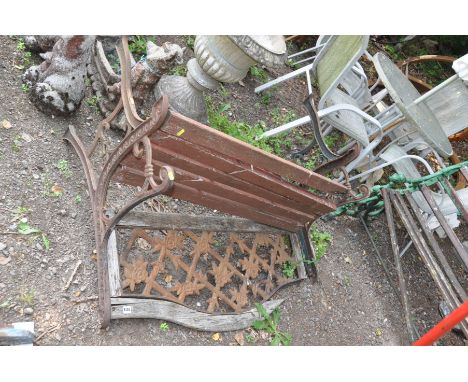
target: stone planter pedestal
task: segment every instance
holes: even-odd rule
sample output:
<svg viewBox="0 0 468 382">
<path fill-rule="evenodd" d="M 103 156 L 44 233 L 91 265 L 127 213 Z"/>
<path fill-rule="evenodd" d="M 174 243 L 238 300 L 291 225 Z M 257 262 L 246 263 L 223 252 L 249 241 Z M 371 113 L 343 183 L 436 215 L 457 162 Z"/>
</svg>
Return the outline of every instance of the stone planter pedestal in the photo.
<svg viewBox="0 0 468 382">
<path fill-rule="evenodd" d="M 258 63 L 267 67 L 278 67 L 284 64 L 287 58 L 286 45 L 283 36 L 263 35 L 222 36 L 218 35 L 210 36 L 201 35 L 196 37 L 194 48 L 195 56 L 187 64 L 187 76 L 163 75 L 155 87 L 154 92 L 156 99 L 163 95 L 168 95 L 171 108 L 184 115 L 203 123 L 207 123 L 207 113 L 203 94 L 204 90 L 213 90 L 217 88 L 220 82 L 225 83 L 234 83 L 243 79 L 251 66 Z"/>
</svg>

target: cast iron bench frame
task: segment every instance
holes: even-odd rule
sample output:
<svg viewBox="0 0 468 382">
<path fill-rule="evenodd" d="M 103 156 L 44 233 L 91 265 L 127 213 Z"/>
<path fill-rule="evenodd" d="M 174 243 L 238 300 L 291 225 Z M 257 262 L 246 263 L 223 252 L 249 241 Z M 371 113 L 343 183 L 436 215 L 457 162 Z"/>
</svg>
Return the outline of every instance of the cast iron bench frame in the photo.
<svg viewBox="0 0 468 382">
<path fill-rule="evenodd" d="M 344 185 L 266 152 L 170 110 L 167 97 L 162 97 L 153 107 L 149 118 L 142 120 L 136 112 L 131 90 L 129 73 L 130 59 L 126 37 L 122 37 L 122 45 L 117 48 L 122 67 L 121 84 L 121 99 L 115 110 L 99 124 L 93 144 L 87 150 L 71 125 L 63 138 L 73 145 L 82 162 L 88 186 L 94 218 L 98 276 L 99 308 L 102 327 L 108 327 L 111 318 L 153 317 L 171 320 L 187 326 L 205 330 L 232 330 L 247 326 L 256 316 L 253 310 L 235 315 L 212 315 L 195 311 L 169 301 L 153 299 L 133 299 L 122 295 L 115 235 L 115 230 L 120 227 L 164 229 L 211 230 L 237 232 L 260 232 L 289 234 L 293 253 L 298 262 L 298 279 L 307 277 L 302 259 L 315 257 L 308 233 L 311 223 L 319 217 L 336 209 L 336 204 L 307 190 L 309 188 L 330 194 L 347 194 L 349 189 Z M 240 217 L 205 217 L 173 214 L 149 214 L 132 210 L 146 200 L 162 194 L 168 195 Z M 128 124 L 127 135 L 109 156 L 100 173 L 96 175 L 91 162 L 91 157 L 100 139 L 112 120 L 123 108 Z M 141 192 L 115 214 L 105 208 L 110 181 L 141 187 Z M 282 301 L 270 301 L 264 304 L 270 311 Z M 308 273 L 315 277 L 317 272 L 312 264 Z"/>
</svg>

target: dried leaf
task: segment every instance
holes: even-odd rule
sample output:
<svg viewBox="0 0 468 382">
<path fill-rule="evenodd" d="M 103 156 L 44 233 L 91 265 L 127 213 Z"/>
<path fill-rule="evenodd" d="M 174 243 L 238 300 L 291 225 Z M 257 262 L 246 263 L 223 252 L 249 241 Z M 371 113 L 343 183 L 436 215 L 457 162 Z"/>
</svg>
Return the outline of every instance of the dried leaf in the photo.
<svg viewBox="0 0 468 382">
<path fill-rule="evenodd" d="M 164 280 L 166 283 L 170 283 L 172 281 L 173 277 L 172 275 L 168 274 L 167 274 L 164 279 Z"/>
<path fill-rule="evenodd" d="M 77 297 L 79 297 L 81 293 L 81 292 L 82 291 L 78 291 L 73 294 Z"/>
<path fill-rule="evenodd" d="M 237 333 L 234 337 L 234 338 L 236 341 L 240 346 L 244 346 L 245 341 L 244 340 L 244 336 L 243 332 L 241 332 Z"/>
<path fill-rule="evenodd" d="M 216 333 L 214 334 L 213 334 L 211 338 L 215 341 L 220 341 L 221 339 L 220 333 Z"/>
<path fill-rule="evenodd" d="M 8 257 L 0 256 L 0 265 L 4 265 L 8 264 L 11 260 L 11 257 Z"/>
<path fill-rule="evenodd" d="M 58 185 L 53 185 L 51 188 L 51 192 L 56 195 L 60 195 L 63 194 L 64 190 L 64 188 Z"/>
<path fill-rule="evenodd" d="M 10 129 L 12 126 L 10 122 L 8 120 L 4 119 L 2 122 L 2 127 L 6 129 Z"/>
</svg>

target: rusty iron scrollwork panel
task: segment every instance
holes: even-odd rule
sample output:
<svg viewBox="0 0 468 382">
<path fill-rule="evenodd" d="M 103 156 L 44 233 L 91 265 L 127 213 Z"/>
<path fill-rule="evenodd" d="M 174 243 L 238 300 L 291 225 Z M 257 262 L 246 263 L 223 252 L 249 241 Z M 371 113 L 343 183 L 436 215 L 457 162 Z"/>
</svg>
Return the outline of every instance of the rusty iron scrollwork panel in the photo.
<svg viewBox="0 0 468 382">
<path fill-rule="evenodd" d="M 126 233 L 127 242 L 120 252 L 121 283 L 124 296 L 154 298 L 164 299 L 182 304 L 194 309 L 211 313 L 239 313 L 250 308 L 257 302 L 262 302 L 268 299 L 282 286 L 298 280 L 296 273 L 289 279 L 282 272 L 285 262 L 294 265 L 296 261 L 285 236 L 260 233 L 253 234 L 200 231 L 148 231 L 138 228 Z"/>
</svg>

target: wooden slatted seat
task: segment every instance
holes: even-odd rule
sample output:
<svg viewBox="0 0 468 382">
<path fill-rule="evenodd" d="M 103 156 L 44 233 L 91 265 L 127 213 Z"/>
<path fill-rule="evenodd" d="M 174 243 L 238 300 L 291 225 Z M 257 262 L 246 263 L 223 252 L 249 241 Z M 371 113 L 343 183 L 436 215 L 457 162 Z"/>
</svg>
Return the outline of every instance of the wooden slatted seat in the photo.
<svg viewBox="0 0 468 382">
<path fill-rule="evenodd" d="M 185 200 L 292 232 L 297 231 L 320 216 L 334 210 L 335 204 L 298 186 L 300 184 L 325 192 L 347 192 L 346 187 L 327 178 L 256 148 L 216 130 L 174 112 L 169 111 L 165 121 L 159 129 L 150 136 L 153 158 L 152 163 L 157 173 L 162 166 L 169 165 L 175 170 L 174 186 L 165 193 L 173 197 Z M 114 176 L 115 181 L 136 186 L 142 185 L 144 180 L 145 159 L 136 157 L 130 152 L 122 161 Z"/>
</svg>

